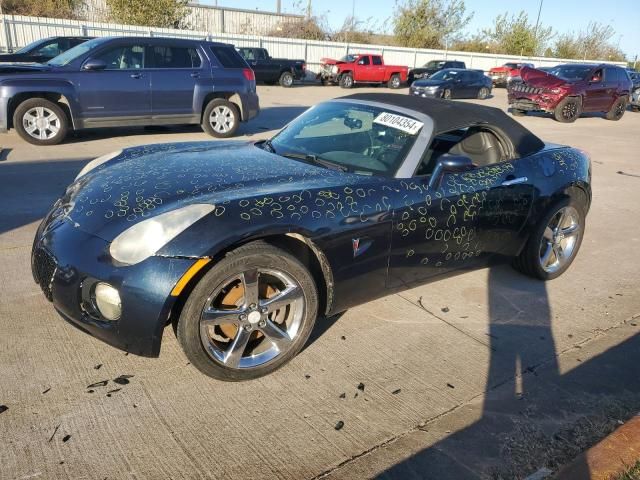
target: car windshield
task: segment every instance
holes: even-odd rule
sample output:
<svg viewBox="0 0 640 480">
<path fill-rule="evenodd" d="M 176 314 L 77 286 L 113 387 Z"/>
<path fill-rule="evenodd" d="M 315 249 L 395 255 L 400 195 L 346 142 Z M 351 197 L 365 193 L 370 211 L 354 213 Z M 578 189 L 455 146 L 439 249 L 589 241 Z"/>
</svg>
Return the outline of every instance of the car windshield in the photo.
<svg viewBox="0 0 640 480">
<path fill-rule="evenodd" d="M 340 61 L 350 63 L 354 62 L 356 57 L 353 55 L 349 54 L 340 58 Z"/>
<path fill-rule="evenodd" d="M 101 45 L 106 40 L 103 38 L 96 38 L 80 44 L 66 51 L 50 60 L 47 64 L 53 66 L 65 66 L 78 57 Z"/>
<path fill-rule="evenodd" d="M 424 68 L 440 68 L 446 63 L 443 61 L 433 60 L 424 65 Z"/>
<path fill-rule="evenodd" d="M 549 69 L 548 72 L 553 75 L 564 80 L 572 81 L 585 80 L 593 68 L 592 66 L 578 65 L 563 65 Z"/>
<path fill-rule="evenodd" d="M 459 76 L 459 71 L 445 69 L 438 72 L 429 77 L 429 80 L 441 80 L 439 81 L 451 80 Z"/>
<path fill-rule="evenodd" d="M 42 44 L 43 44 L 49 40 L 50 39 L 41 39 L 31 43 L 20 49 L 15 52 L 17 54 L 23 54 L 28 53 L 33 50 L 38 49 L 36 48 Z"/>
<path fill-rule="evenodd" d="M 290 123 L 267 144 L 273 152 L 279 155 L 363 175 L 394 176 L 414 144 L 423 124 L 416 119 L 387 108 L 340 101 L 333 101 L 320 104 L 308 110 Z"/>
</svg>

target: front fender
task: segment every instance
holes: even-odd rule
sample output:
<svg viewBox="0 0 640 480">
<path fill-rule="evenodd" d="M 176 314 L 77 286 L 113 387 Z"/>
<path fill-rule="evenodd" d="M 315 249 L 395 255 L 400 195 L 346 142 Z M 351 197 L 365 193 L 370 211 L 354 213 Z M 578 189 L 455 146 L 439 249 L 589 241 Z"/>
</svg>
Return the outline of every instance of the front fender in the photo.
<svg viewBox="0 0 640 480">
<path fill-rule="evenodd" d="M 16 78 L 4 80 L 0 85 L 0 100 L 1 104 L 5 108 L 0 108 L 4 117 L 5 124 L 8 125 L 9 116 L 12 110 L 16 105 L 11 104 L 17 96 L 45 94 L 59 95 L 65 98 L 68 104 L 71 116 L 71 122 L 75 127 L 75 119 L 80 111 L 79 101 L 76 88 L 70 81 L 55 79 L 32 79 Z"/>
</svg>

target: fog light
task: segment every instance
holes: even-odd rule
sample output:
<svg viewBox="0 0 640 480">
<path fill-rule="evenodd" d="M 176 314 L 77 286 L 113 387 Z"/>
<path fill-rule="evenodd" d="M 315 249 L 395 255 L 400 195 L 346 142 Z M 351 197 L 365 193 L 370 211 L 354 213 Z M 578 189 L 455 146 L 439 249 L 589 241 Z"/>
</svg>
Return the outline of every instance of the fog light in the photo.
<svg viewBox="0 0 640 480">
<path fill-rule="evenodd" d="M 118 290 L 109 284 L 101 282 L 95 285 L 94 294 L 96 306 L 103 317 L 108 320 L 115 321 L 119 319 L 121 314 L 121 299 Z"/>
</svg>

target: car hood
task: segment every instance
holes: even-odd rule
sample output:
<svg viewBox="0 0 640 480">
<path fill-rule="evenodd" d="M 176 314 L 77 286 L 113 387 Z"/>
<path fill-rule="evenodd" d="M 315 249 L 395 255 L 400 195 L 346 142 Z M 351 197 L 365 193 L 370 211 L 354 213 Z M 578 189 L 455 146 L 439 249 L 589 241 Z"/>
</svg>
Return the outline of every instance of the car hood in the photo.
<svg viewBox="0 0 640 480">
<path fill-rule="evenodd" d="M 412 86 L 415 87 L 424 87 L 441 86 L 449 82 L 446 80 L 437 80 L 421 79 L 423 80 L 418 80 L 414 82 L 413 82 Z"/>
<path fill-rule="evenodd" d="M 343 61 L 324 57 L 320 59 L 320 63 L 326 65 L 334 65 L 348 63 L 348 62 Z"/>
<path fill-rule="evenodd" d="M 0 74 L 3 75 L 14 73 L 26 73 L 37 72 L 50 71 L 51 67 L 47 65 L 38 63 L 0 63 Z M 0 58 L 0 62 L 5 61 Z"/>
<path fill-rule="evenodd" d="M 525 83 L 532 86 L 546 88 L 552 88 L 567 84 L 567 81 L 544 71 L 529 67 L 523 67 L 520 71 L 520 76 Z"/>
<path fill-rule="evenodd" d="M 357 183 L 362 176 L 331 170 L 273 154 L 255 146 L 252 142 L 224 141 L 209 141 L 143 146 L 124 150 L 120 155 L 89 172 L 69 186 L 58 207 L 64 210 L 66 218 L 83 231 L 109 241 L 129 227 L 144 219 L 194 203 L 209 203 L 222 207 L 225 202 L 285 192 L 339 185 L 345 182 Z"/>
</svg>

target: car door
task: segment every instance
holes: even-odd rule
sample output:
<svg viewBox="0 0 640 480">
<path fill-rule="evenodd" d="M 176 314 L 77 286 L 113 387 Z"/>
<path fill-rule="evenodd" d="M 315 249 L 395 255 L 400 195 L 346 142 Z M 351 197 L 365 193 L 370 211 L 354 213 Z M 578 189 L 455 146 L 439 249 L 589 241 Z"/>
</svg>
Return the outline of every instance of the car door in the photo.
<svg viewBox="0 0 640 480">
<path fill-rule="evenodd" d="M 381 56 L 377 55 L 371 55 L 372 64 L 372 68 L 371 66 L 373 81 L 378 82 L 385 82 L 386 68 L 383 64 L 383 60 Z"/>
<path fill-rule="evenodd" d="M 196 91 L 199 84 L 210 84 L 211 71 L 203 67 L 203 61 L 198 50 L 195 46 L 176 45 L 168 42 L 151 45 L 147 47 L 147 71 L 150 76 L 151 84 L 151 109 L 153 124 L 182 123 L 198 123 L 201 106 L 196 104 Z"/>
<path fill-rule="evenodd" d="M 394 215 L 388 281 L 389 288 L 417 285 L 437 276 L 460 270 L 470 269 L 485 265 L 493 255 L 512 251 L 519 241 L 519 235 L 529 215 L 534 190 L 527 160 L 502 161 L 481 165 L 478 158 L 471 158 L 475 165 L 472 169 L 462 172 L 445 171 L 434 180 L 435 166 L 443 155 L 458 154 L 455 147 L 475 134 L 473 128 L 464 131 L 450 132 L 437 136 L 423 158 L 424 168 L 420 168 L 414 178 L 398 181 L 398 195 L 394 197 Z"/>
<path fill-rule="evenodd" d="M 583 111 L 603 111 L 609 103 L 609 95 L 607 93 L 608 88 L 605 79 L 603 68 L 598 68 L 592 72 L 586 80 L 587 84 L 585 89 L 585 93 L 583 107 Z"/>
<path fill-rule="evenodd" d="M 82 119 L 85 127 L 125 124 L 130 125 L 138 124 L 143 125 L 149 123 L 151 117 L 150 76 L 144 68 L 145 56 L 145 45 L 139 42 L 133 43 L 110 44 L 97 52 L 84 62 L 80 72 L 76 73 L 78 95 Z M 84 67 L 92 61 L 101 61 L 107 66 L 103 69 L 95 70 L 88 70 Z"/>
<path fill-rule="evenodd" d="M 361 82 L 372 82 L 375 77 L 372 73 L 371 62 L 369 55 L 363 55 L 358 58 L 355 67 L 354 76 L 354 80 Z"/>
</svg>

